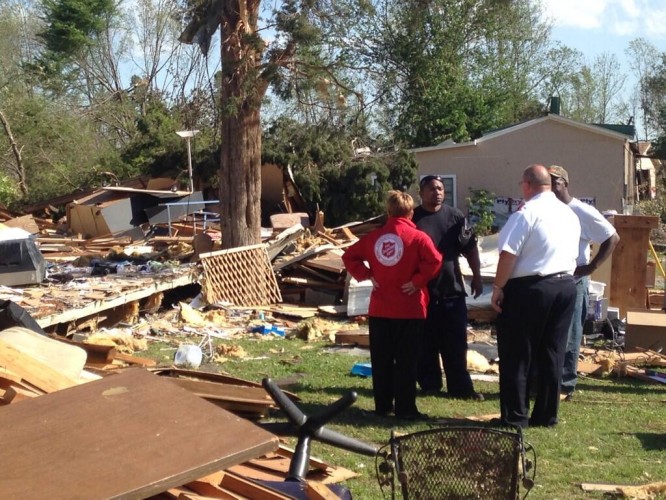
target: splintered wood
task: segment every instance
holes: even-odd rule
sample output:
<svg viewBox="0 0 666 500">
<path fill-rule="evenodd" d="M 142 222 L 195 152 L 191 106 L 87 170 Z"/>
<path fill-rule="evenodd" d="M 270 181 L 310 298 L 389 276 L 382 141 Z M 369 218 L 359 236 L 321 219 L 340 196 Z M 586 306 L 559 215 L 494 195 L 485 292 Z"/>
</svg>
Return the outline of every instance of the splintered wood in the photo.
<svg viewBox="0 0 666 500">
<path fill-rule="evenodd" d="M 204 269 L 203 290 L 206 300 L 209 304 L 227 302 L 240 306 L 253 306 L 279 303 L 282 299 L 275 275 L 271 266 L 265 245 L 256 245 L 202 254 L 200 258 Z"/>
</svg>

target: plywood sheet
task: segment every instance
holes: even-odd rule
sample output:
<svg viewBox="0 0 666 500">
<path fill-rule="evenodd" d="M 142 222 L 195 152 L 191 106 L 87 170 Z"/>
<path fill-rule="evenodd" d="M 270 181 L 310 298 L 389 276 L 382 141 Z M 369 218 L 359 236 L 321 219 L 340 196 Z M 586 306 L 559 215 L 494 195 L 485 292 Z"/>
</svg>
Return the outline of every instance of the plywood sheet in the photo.
<svg viewBox="0 0 666 500">
<path fill-rule="evenodd" d="M 278 438 L 253 424 L 211 404 L 168 381 L 143 369 L 134 368 L 117 375 L 5 407 L 0 414 L 0 430 L 3 445 L 0 451 L 0 490 L 5 498 L 64 500 L 103 498 L 144 498 L 277 449 Z"/>
<path fill-rule="evenodd" d="M 613 253 L 610 286 L 610 304 L 620 309 L 620 317 L 624 317 L 628 309 L 646 309 L 646 292 L 645 288 L 647 255 L 649 248 L 649 238 L 651 229 L 658 227 L 658 217 L 615 215 L 613 223 L 620 237 L 620 241 Z"/>
</svg>

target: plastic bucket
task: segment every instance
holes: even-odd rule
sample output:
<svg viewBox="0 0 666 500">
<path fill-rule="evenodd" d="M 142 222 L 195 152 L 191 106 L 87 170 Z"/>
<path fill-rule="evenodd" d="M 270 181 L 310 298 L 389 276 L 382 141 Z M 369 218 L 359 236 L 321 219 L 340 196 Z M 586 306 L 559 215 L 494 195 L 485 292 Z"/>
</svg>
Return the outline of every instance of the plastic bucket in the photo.
<svg viewBox="0 0 666 500">
<path fill-rule="evenodd" d="M 199 346 L 191 344 L 182 344 L 175 353 L 174 360 L 174 364 L 177 366 L 181 366 L 189 368 L 198 368 L 201 364 L 203 356 L 202 350 Z"/>
</svg>

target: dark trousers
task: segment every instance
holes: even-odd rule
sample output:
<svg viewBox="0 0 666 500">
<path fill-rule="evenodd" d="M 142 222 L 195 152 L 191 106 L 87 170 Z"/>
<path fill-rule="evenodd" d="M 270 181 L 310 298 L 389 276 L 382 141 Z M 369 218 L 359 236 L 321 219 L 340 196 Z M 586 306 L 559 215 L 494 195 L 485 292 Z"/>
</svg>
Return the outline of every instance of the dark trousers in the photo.
<svg viewBox="0 0 666 500">
<path fill-rule="evenodd" d="M 416 402 L 416 365 L 418 349 L 423 329 L 424 319 L 400 319 L 369 317 L 370 350 L 371 356 L 373 393 L 375 405 L 375 411 L 379 413 L 388 413 L 395 407 L 396 416 L 414 415 L 417 411 Z"/>
<path fill-rule="evenodd" d="M 530 279 L 522 278 L 509 280 L 504 288 L 503 312 L 497 318 L 497 333 L 500 370 L 500 402 L 501 416 L 504 421 L 523 427 L 530 425 L 551 426 L 557 423 L 559 405 L 561 376 L 569 326 L 575 305 L 576 287 L 571 276 Z M 529 418 L 529 397 L 531 388 L 536 395 L 531 417 Z M 530 377 L 530 372 L 535 374 L 534 381 Z"/>
<path fill-rule="evenodd" d="M 442 371 L 440 367 L 440 355 L 442 360 L 448 393 L 454 397 L 469 397 L 474 391 L 472 381 L 467 368 L 467 309 L 465 297 L 455 297 L 457 298 L 437 299 L 432 298 L 429 304 L 422 345 L 420 351 L 418 365 L 418 382 L 421 389 L 428 391 L 441 389 L 443 385 L 442 380 Z"/>
</svg>

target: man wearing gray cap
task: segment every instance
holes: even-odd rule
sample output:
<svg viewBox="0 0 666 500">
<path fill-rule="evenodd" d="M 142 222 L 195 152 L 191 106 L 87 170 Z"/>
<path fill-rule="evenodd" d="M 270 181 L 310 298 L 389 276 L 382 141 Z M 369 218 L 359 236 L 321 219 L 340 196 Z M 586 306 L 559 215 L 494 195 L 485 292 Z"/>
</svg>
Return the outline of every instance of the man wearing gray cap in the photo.
<svg viewBox="0 0 666 500">
<path fill-rule="evenodd" d="M 576 281 L 576 301 L 573 315 L 569 329 L 567 346 L 562 373 L 561 391 L 567 401 L 572 400 L 577 380 L 577 367 L 584 322 L 587 316 L 589 275 L 601 265 L 610 256 L 620 239 L 615 229 L 596 208 L 573 197 L 568 193 L 569 177 L 568 172 L 561 166 L 553 165 L 548 168 L 551 179 L 552 190 L 558 199 L 569 206 L 578 217 L 581 227 L 581 234 L 579 244 L 579 252 L 574 273 L 574 277 Z M 599 249 L 594 258 L 590 259 L 590 243 L 600 244 Z"/>
</svg>

